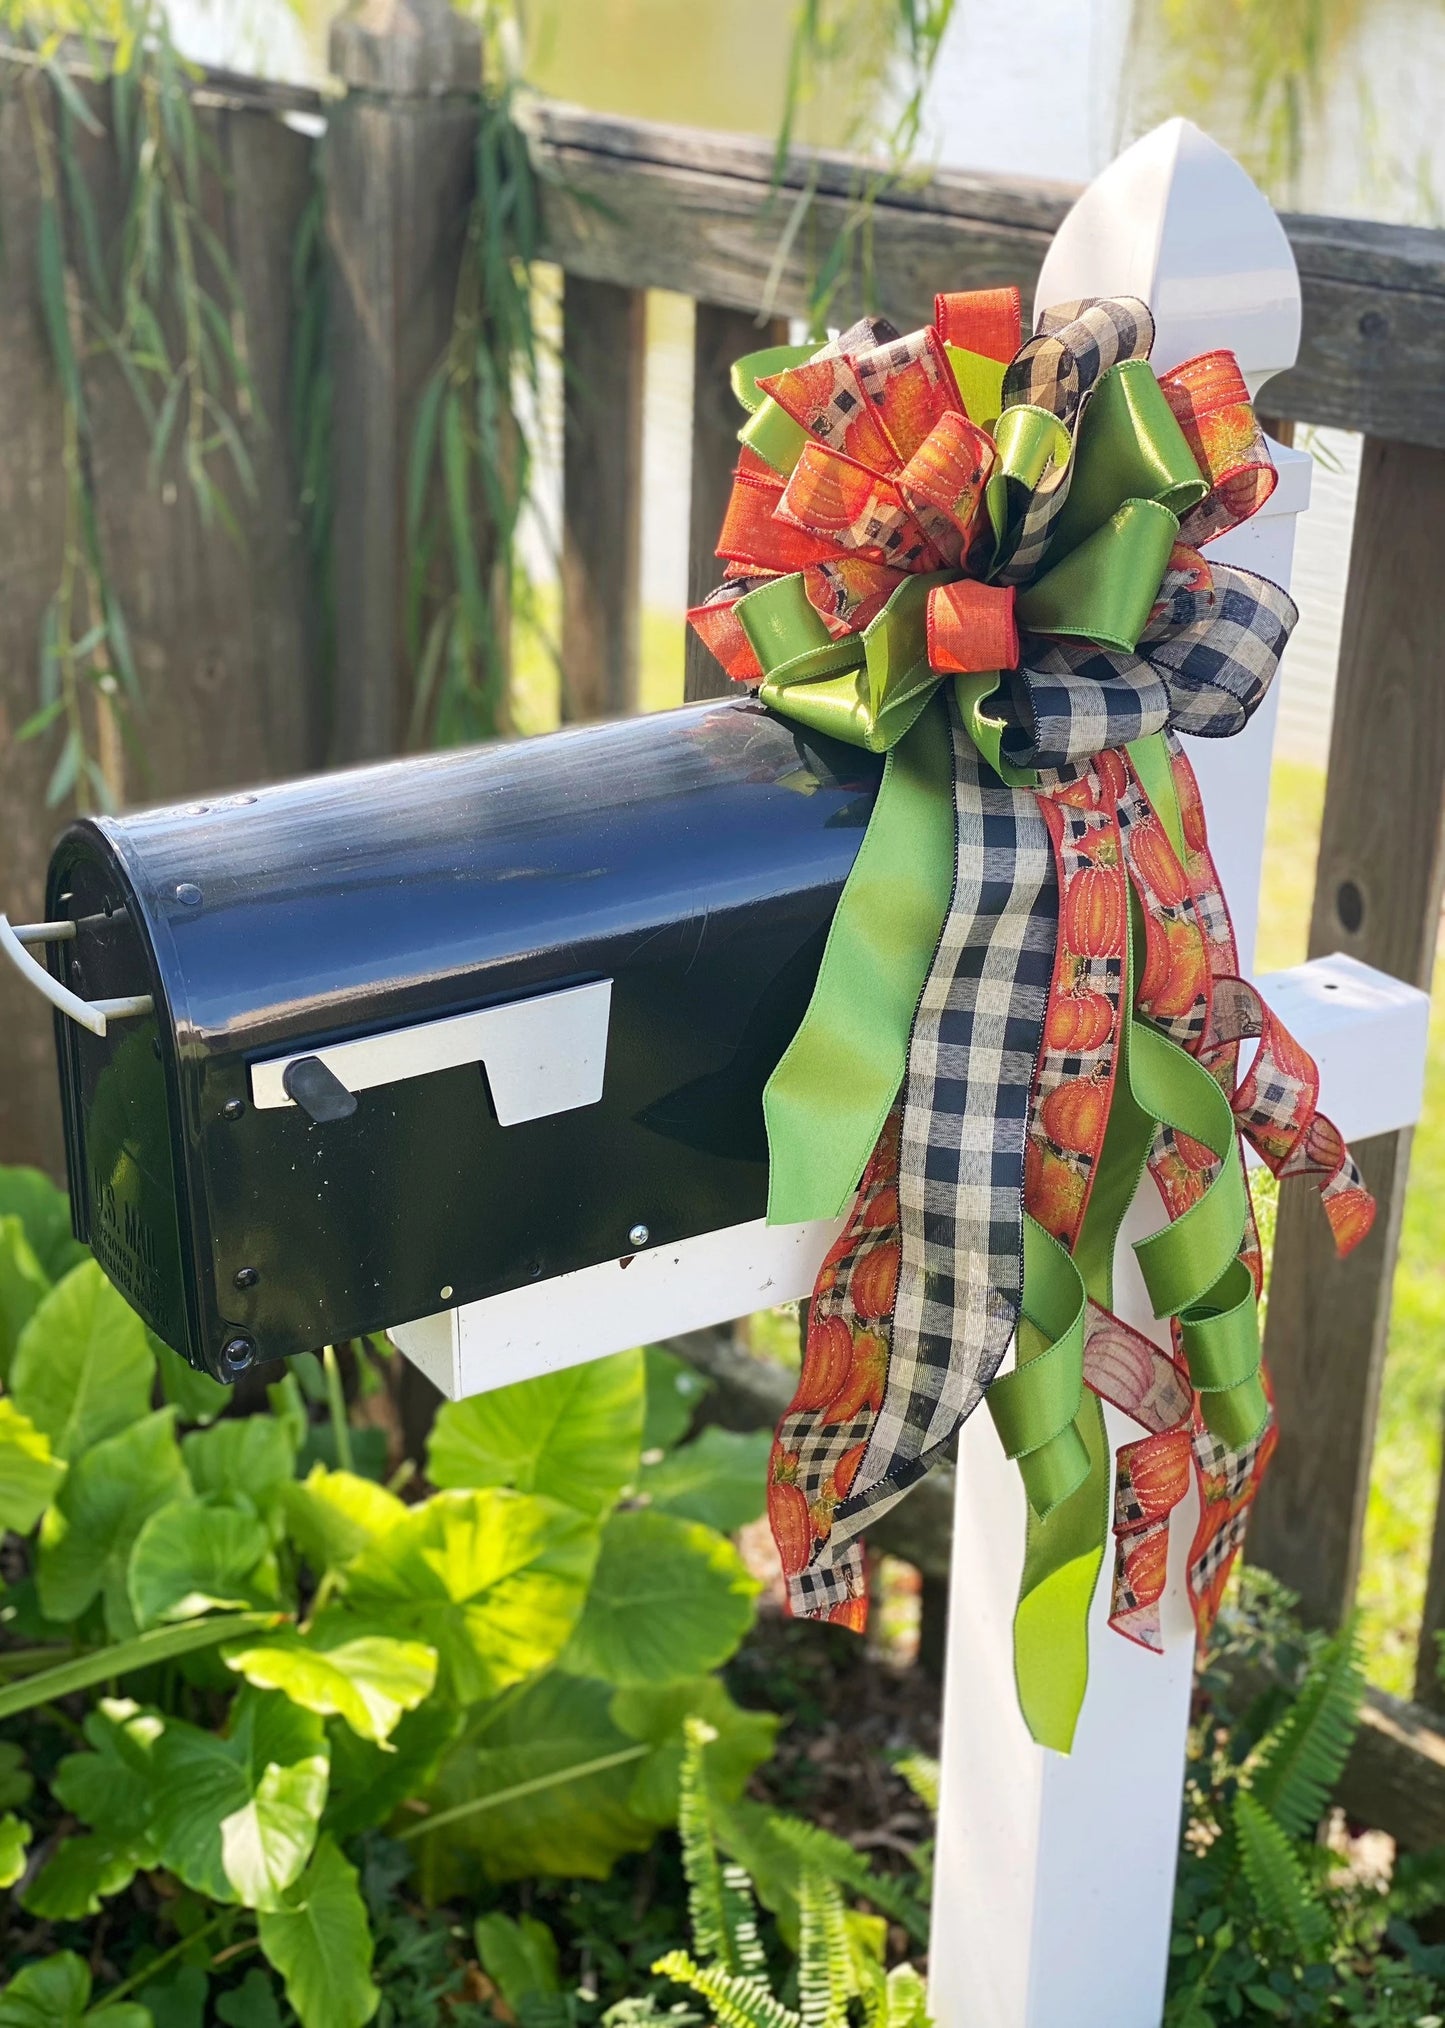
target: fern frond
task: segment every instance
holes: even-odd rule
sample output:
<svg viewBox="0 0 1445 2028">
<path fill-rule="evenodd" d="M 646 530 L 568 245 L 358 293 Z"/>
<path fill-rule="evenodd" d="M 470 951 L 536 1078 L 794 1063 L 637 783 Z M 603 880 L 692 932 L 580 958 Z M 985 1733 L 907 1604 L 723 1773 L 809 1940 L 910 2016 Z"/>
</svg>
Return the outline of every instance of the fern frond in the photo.
<svg viewBox="0 0 1445 2028">
<path fill-rule="evenodd" d="M 854 1848 L 820 1827 L 791 1817 L 776 1814 L 771 1820 L 772 1829 L 806 1868 L 812 1868 L 862 1897 L 905 1927 L 917 1943 L 928 1943 L 928 1914 L 918 1901 L 895 1883 L 878 1875 Z"/>
<path fill-rule="evenodd" d="M 800 2016 L 776 2000 L 761 1981 L 731 1974 L 719 1966 L 700 1966 L 684 1951 L 672 1951 L 654 1963 L 652 1970 L 655 1975 L 668 1978 L 691 1989 L 708 2002 L 717 2028 L 804 2028 Z"/>
<path fill-rule="evenodd" d="M 1309 1670 L 1299 1694 L 1282 1720 L 1265 1736 L 1248 1769 L 1250 1792 L 1289 1838 L 1311 1836 L 1324 1813 L 1357 1732 L 1364 1682 L 1357 1636 L 1351 1628 L 1329 1644 Z"/>
<path fill-rule="evenodd" d="M 1241 1866 L 1257 1905 L 1261 1925 L 1278 1934 L 1301 1957 L 1310 1961 L 1323 1954 L 1329 1939 L 1329 1917 L 1314 1896 L 1299 1856 L 1282 1827 L 1266 1810 L 1251 1791 L 1241 1789 L 1234 1801 L 1233 1824 Z"/>
<path fill-rule="evenodd" d="M 847 2028 L 848 2002 L 855 1990 L 851 1948 L 843 1900 L 836 1882 L 814 1869 L 805 1868 L 799 1886 L 800 1938 L 798 1962 L 799 2008 L 804 2028 Z"/>
<path fill-rule="evenodd" d="M 757 1927 L 757 1914 L 748 1876 L 740 1866 L 722 1863 L 716 1842 L 705 1775 L 704 1750 L 714 1732 L 703 1722 L 691 1716 L 686 1722 L 679 1797 L 678 1827 L 689 1894 L 689 1911 L 694 1950 L 700 1958 L 735 1975 L 750 1976 L 762 1970 L 764 1959 Z"/>
<path fill-rule="evenodd" d="M 895 1769 L 913 1793 L 933 1815 L 937 1815 L 939 1804 L 940 1765 L 937 1759 L 916 1751 L 900 1757 L 894 1763 Z"/>
<path fill-rule="evenodd" d="M 934 2028 L 927 2009 L 927 1993 L 924 1981 L 911 1964 L 901 1964 L 888 1973 L 886 1985 L 886 2013 L 882 2016 L 883 2028 Z"/>
</svg>

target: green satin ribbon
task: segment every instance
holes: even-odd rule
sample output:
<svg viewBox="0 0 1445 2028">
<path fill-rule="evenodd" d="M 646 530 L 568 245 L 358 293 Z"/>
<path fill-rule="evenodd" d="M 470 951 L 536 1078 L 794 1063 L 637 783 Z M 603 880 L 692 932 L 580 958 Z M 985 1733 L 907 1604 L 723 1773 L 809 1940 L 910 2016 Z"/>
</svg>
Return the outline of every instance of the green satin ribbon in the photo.
<svg viewBox="0 0 1445 2028">
<path fill-rule="evenodd" d="M 904 1079 L 912 1020 L 947 913 L 954 876 L 952 823 L 939 818 L 952 808 L 953 752 L 944 706 L 936 699 L 888 754 L 875 808 L 831 927 L 814 992 L 796 1035 L 765 1087 L 764 1110 L 770 1148 L 787 1151 L 787 1160 L 771 1162 L 767 1217 L 775 1225 L 844 1215 Z"/>
</svg>

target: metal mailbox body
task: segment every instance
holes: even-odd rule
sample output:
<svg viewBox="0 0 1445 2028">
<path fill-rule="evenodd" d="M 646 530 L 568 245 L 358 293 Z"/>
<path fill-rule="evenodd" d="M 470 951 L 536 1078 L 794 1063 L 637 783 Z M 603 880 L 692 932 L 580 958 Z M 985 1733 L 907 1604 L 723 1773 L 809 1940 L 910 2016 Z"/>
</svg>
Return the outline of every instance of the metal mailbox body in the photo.
<svg viewBox="0 0 1445 2028">
<path fill-rule="evenodd" d="M 760 1217 L 767 1197 L 761 1090 L 806 1007 L 839 892 L 867 825 L 881 764 L 739 701 L 304 780 L 210 802 L 72 825 L 52 859 L 47 914 L 78 923 L 74 942 L 50 947 L 53 971 L 87 996 L 149 992 L 155 1012 L 94 1035 L 57 1015 L 73 1220 L 109 1274 L 162 1338 L 209 1371 L 291 1354 L 628 1254 L 639 1225 L 657 1245 Z M 582 1018 L 606 1052 L 599 1097 L 551 1077 L 529 1038 Z M 350 1116 L 314 1118 L 283 1091 L 285 1059 L 335 1051 Z"/>
</svg>

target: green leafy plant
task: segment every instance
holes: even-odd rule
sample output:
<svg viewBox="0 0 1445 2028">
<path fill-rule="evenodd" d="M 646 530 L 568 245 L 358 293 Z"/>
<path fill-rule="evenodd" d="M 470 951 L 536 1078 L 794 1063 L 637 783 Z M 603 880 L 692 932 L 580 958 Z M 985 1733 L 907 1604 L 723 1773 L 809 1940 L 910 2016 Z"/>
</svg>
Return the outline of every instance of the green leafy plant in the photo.
<svg viewBox="0 0 1445 2028">
<path fill-rule="evenodd" d="M 308 2028 L 359 2028 L 382 2004 L 358 1842 L 382 1825 L 422 1899 L 540 1874 L 603 1878 L 622 1854 L 644 1851 L 677 1816 L 689 1718 L 707 1720 L 710 1779 L 730 1802 L 771 1752 L 777 1719 L 736 1707 L 716 1675 L 751 1625 L 758 1587 L 733 1548 L 695 1509 L 737 1511 L 742 1456 L 757 1464 L 749 1438 L 712 1439 L 692 1461 L 678 1440 L 679 1364 L 662 1352 L 630 1352 L 442 1409 L 431 1436 L 427 1485 L 404 1473 L 412 1499 L 346 1465 L 306 1459 L 326 1431 L 332 1458 L 348 1457 L 339 1360 L 296 1362 L 261 1413 L 231 1414 L 227 1395 L 157 1342 L 66 1232 L 64 1199 L 35 1171 L 0 1171 L 0 1528 L 11 1531 L 0 1604 L 0 1880 L 11 1890 L 10 1985 L 0 1992 L 0 2025 L 53 1985 L 71 2016 L 132 2028 L 182 1974 L 221 2021 L 236 2013 L 242 1973 Z M 137 1933 L 131 1969 L 92 2000 L 65 1954 L 101 1921 L 115 1935 L 119 1897 L 161 1918 Z"/>
<path fill-rule="evenodd" d="M 1166 2028 L 1210 2028 L 1216 2022 L 1371 2022 L 1377 2028 L 1440 2028 L 1438 1969 L 1408 1920 L 1440 1900 L 1440 1866 L 1401 1862 L 1388 1893 L 1363 1883 L 1318 1836 L 1357 1729 L 1364 1682 L 1354 1633 L 1327 1642 L 1300 1629 L 1288 1594 L 1259 1573 L 1248 1572 L 1238 1603 L 1227 1608 L 1201 1675 L 1186 1791 L 1185 1826 L 1176 1896 Z"/>
</svg>

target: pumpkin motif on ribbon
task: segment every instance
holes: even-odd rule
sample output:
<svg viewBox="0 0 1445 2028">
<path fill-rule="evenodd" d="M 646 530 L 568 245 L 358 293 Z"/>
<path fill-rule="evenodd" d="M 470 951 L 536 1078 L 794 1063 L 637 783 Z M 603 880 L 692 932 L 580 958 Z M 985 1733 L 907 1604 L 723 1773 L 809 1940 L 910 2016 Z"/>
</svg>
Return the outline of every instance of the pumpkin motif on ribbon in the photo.
<svg viewBox="0 0 1445 2028">
<path fill-rule="evenodd" d="M 1113 1008 L 1107 996 L 1093 991 L 1078 991 L 1055 997 L 1049 1009 L 1045 1042 L 1049 1048 L 1064 1054 L 1080 1054 L 1101 1048 L 1113 1032 L 1114 1022 Z"/>
<path fill-rule="evenodd" d="M 851 1421 L 866 1408 L 876 1412 L 882 1405 L 886 1379 L 888 1348 L 883 1336 L 873 1332 L 860 1331 L 854 1337 L 850 1368 L 843 1386 L 828 1406 L 822 1418 L 823 1427 L 832 1427 Z"/>
<path fill-rule="evenodd" d="M 1187 878 L 1161 823 L 1152 817 L 1132 825 L 1129 834 L 1129 852 L 1131 861 L 1141 880 L 1163 906 L 1177 907 L 1184 903 L 1189 893 Z"/>
<path fill-rule="evenodd" d="M 1063 1149 L 1080 1153 L 1092 1152 L 1101 1140 L 1108 1113 L 1109 1093 L 1107 1082 L 1096 1077 L 1069 1079 L 1055 1088 L 1043 1099 L 1040 1111 L 1041 1121 L 1050 1138 Z"/>
<path fill-rule="evenodd" d="M 1084 1210 L 1087 1188 L 1085 1177 L 1061 1158 L 1031 1140 L 1026 1153 L 1025 1206 L 1031 1216 L 1055 1237 L 1067 1245 L 1071 1240 Z"/>
<path fill-rule="evenodd" d="M 815 1303 L 809 1325 L 802 1371 L 791 1406 L 793 1411 L 809 1411 L 826 1406 L 841 1389 L 847 1377 L 852 1355 L 852 1336 L 848 1323 L 840 1316 L 818 1316 Z"/>
<path fill-rule="evenodd" d="M 795 1577 L 805 1568 L 812 1552 L 814 1538 L 806 1497 L 797 1482 L 800 1456 L 775 1442 L 770 1463 L 767 1502 L 769 1523 L 786 1575 Z"/>
<path fill-rule="evenodd" d="M 1126 943 L 1127 899 L 1124 882 L 1111 870 L 1095 863 L 1084 867 L 1067 885 L 1064 906 L 1064 933 L 1071 949 L 1086 957 L 1101 957 L 1121 954 Z"/>
<path fill-rule="evenodd" d="M 854 1310 L 860 1319 L 871 1321 L 889 1316 L 894 1309 L 901 1258 L 901 1239 L 872 1245 L 860 1255 L 853 1269 L 850 1288 Z"/>
</svg>

